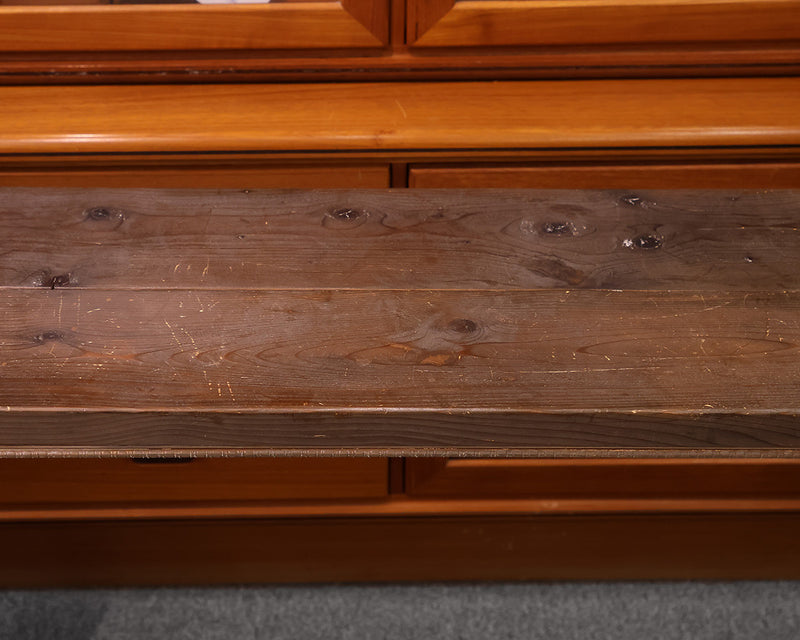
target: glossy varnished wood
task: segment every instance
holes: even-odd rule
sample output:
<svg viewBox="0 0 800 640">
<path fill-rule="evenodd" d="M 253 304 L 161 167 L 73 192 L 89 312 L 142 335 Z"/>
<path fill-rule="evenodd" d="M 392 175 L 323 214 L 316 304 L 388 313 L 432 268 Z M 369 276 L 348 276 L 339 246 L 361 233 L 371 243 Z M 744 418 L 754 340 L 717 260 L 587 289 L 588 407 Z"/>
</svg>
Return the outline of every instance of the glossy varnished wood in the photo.
<svg viewBox="0 0 800 640">
<path fill-rule="evenodd" d="M 0 52 L 71 51 L 137 51 L 269 49 L 328 49 L 379 48 L 387 41 L 388 25 L 386 1 L 380 0 L 350 0 L 346 2 L 287 2 L 238 6 L 182 4 L 149 5 L 15 6 L 0 6 Z"/>
<path fill-rule="evenodd" d="M 379 498 L 387 495 L 388 464 L 385 458 L 322 458 L 310 459 L 288 458 L 223 458 L 207 459 L 142 457 L 133 459 L 8 459 L 0 461 L 0 511 L 7 513 L 37 510 L 43 515 L 55 508 L 71 508 L 75 513 L 92 506 L 121 511 L 137 506 L 195 507 L 199 504 L 223 504 L 229 507 L 255 502 Z"/>
<path fill-rule="evenodd" d="M 524 152 L 533 149 L 677 147 L 800 146 L 800 81 L 796 78 L 534 82 L 377 83 L 346 86 L 337 84 L 287 85 L 8 87 L 0 89 L 0 118 L 5 123 L 0 136 L 0 155 L 29 154 L 208 152 L 262 151 L 303 154 L 308 157 L 337 153 L 364 152 L 371 156 L 425 150 Z"/>
<path fill-rule="evenodd" d="M 416 497 L 459 498 L 463 500 L 515 498 L 548 500 L 556 508 L 583 501 L 594 501 L 606 509 L 620 509 L 626 501 L 629 505 L 651 502 L 690 501 L 704 502 L 707 509 L 711 506 L 723 508 L 737 500 L 753 499 L 766 502 L 775 499 L 797 500 L 800 496 L 800 461 L 789 459 L 575 459 L 571 460 L 543 459 L 413 458 L 406 461 L 406 492 Z"/>
<path fill-rule="evenodd" d="M 126 164 L 106 161 L 87 166 L 65 166 L 65 162 L 41 162 L 37 166 L 7 165 L 0 169 L 0 187 L 130 188 L 261 189 L 293 189 L 354 188 L 369 189 L 388 188 L 390 184 L 390 170 L 388 165 L 379 163 L 355 165 L 345 162 L 323 165 L 260 162 L 243 159 L 236 162 L 215 161 L 140 163 Z"/>
<path fill-rule="evenodd" d="M 566 3 L 559 0 L 512 0 L 498 1 L 410 0 L 409 42 L 419 47 L 573 45 L 656 42 L 772 41 L 796 40 L 800 31 L 800 4 L 795 0 L 722 0 L 700 3 L 693 0 L 583 0 Z"/>
<path fill-rule="evenodd" d="M 624 289 L 733 291 L 790 290 L 800 288 L 800 235 L 797 231 L 800 191 L 514 191 L 510 190 L 357 192 L 353 191 L 153 191 L 9 189 L 2 192 L 0 231 L 4 240 L 0 263 L 0 287 L 43 287 L 141 289 L 441 289 Z M 361 169 L 329 173 L 330 180 L 359 180 Z M 386 168 L 366 173 L 387 181 Z M 145 178 L 132 171 L 131 181 Z M 190 170 L 185 179 L 200 179 Z"/>
<path fill-rule="evenodd" d="M 281 520 L 229 519 L 142 521 L 18 522 L 0 523 L 0 584 L 6 587 L 355 581 L 420 580 L 645 579 L 797 579 L 800 575 L 797 550 L 800 516 L 795 513 L 587 515 L 408 518 L 305 518 Z"/>
<path fill-rule="evenodd" d="M 757 162 L 741 160 L 737 162 L 698 162 L 688 159 L 681 163 L 642 162 L 627 164 L 600 162 L 593 164 L 571 163 L 489 164 L 478 165 L 467 163 L 445 165 L 429 164 L 414 164 L 409 169 L 409 186 L 416 188 L 493 188 L 582 189 L 794 189 L 800 186 L 800 162 Z"/>
</svg>

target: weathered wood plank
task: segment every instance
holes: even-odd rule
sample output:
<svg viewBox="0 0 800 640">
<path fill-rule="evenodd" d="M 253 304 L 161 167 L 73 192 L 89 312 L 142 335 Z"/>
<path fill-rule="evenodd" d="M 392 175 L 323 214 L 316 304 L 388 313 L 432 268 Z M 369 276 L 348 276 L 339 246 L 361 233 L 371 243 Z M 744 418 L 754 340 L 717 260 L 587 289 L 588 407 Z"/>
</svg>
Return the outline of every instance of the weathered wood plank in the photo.
<svg viewBox="0 0 800 640">
<path fill-rule="evenodd" d="M 0 192 L 0 287 L 196 288 L 509 289 L 561 288 L 734 290 L 797 289 L 800 282 L 800 191 L 532 191 L 528 190 L 418 191 L 285 191 L 59 190 L 7 189 Z"/>
<path fill-rule="evenodd" d="M 3 322 L 0 328 L 0 444 L 4 446 L 197 447 L 412 447 L 416 446 L 513 447 L 754 448 L 797 447 L 800 440 L 800 358 L 800 293 L 716 293 L 577 291 L 411 291 L 389 292 L 329 291 L 110 291 L 48 290 L 5 290 L 0 303 Z"/>
</svg>

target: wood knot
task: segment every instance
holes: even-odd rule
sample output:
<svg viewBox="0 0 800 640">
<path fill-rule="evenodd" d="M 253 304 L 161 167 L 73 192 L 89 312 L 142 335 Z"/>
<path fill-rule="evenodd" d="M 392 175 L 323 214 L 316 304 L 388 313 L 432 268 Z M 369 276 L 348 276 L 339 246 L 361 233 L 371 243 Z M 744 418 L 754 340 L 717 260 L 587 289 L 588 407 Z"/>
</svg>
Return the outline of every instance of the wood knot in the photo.
<svg viewBox="0 0 800 640">
<path fill-rule="evenodd" d="M 662 246 L 663 242 L 662 239 L 654 235 L 644 234 L 632 239 L 627 239 L 623 241 L 623 245 L 628 248 L 649 250 L 658 249 Z"/>
<path fill-rule="evenodd" d="M 62 332 L 55 330 L 50 330 L 37 335 L 33 337 L 33 341 L 38 344 L 43 344 L 48 342 L 61 341 L 64 339 L 64 335 Z"/>
<path fill-rule="evenodd" d="M 327 213 L 323 221 L 323 226 L 330 227 L 345 227 L 350 228 L 358 226 L 364 223 L 369 216 L 368 212 L 354 208 L 342 207 L 333 210 Z"/>
<path fill-rule="evenodd" d="M 125 215 L 122 210 L 114 208 L 99 206 L 101 207 L 92 207 L 85 210 L 84 215 L 86 220 L 101 222 L 116 222 L 116 228 L 120 226 L 125 220 Z"/>
<path fill-rule="evenodd" d="M 478 325 L 474 321 L 467 319 L 462 318 L 453 320 L 448 324 L 447 328 L 451 331 L 464 334 L 474 333 L 478 329 Z"/>
<path fill-rule="evenodd" d="M 541 226 L 542 233 L 554 235 L 563 235 L 567 234 L 572 235 L 573 229 L 570 223 L 562 221 L 553 221 L 549 222 L 544 222 Z"/>
<path fill-rule="evenodd" d="M 58 287 L 62 287 L 69 286 L 71 281 L 70 274 L 62 274 L 58 275 L 55 275 L 48 278 L 46 276 L 42 281 L 41 287 L 47 287 L 51 289 L 54 289 Z"/>
</svg>

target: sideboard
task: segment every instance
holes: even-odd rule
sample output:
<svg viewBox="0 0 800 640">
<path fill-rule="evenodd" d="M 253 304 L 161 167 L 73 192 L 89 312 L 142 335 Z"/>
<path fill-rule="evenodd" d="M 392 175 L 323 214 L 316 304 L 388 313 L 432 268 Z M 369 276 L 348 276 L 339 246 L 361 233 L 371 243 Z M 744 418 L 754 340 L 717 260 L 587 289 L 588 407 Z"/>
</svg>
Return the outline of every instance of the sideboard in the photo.
<svg viewBox="0 0 800 640">
<path fill-rule="evenodd" d="M 798 578 L 800 515 L 796 385 L 798 187 L 800 183 L 800 4 L 797 0 L 449 1 L 274 2 L 258 6 L 120 5 L 50 6 L 0 0 L 0 477 L 1 585 L 16 586 L 466 579 Z"/>
</svg>

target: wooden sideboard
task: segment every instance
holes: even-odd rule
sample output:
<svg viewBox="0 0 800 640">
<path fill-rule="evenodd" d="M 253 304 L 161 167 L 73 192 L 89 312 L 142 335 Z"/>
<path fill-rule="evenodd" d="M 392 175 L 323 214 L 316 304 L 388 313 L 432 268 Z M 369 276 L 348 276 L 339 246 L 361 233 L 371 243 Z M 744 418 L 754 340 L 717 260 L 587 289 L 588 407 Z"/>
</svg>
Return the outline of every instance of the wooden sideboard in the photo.
<svg viewBox="0 0 800 640">
<path fill-rule="evenodd" d="M 687 0 L 400 0 L 287 1 L 241 6 L 182 4 L 111 5 L 83 0 L 70 6 L 53 0 L 3 0 L 0 4 L 0 78 L 7 83 L 59 84 L 119 82 L 163 83 L 366 80 L 622 77 L 665 77 L 796 74 L 800 63 L 800 3 L 796 0 L 716 0 L 710 3 Z"/>
<path fill-rule="evenodd" d="M 2 195 L 4 251 L 0 257 L 2 299 L 0 449 L 0 539 L 4 550 L 0 582 L 9 586 L 359 580 L 618 578 L 784 578 L 798 575 L 796 536 L 800 520 L 800 434 L 796 393 L 798 325 L 796 191 L 232 190 L 4 189 Z"/>
<path fill-rule="evenodd" d="M 0 364 L 0 584 L 8 586 L 467 579 L 798 578 L 800 507 L 793 348 L 796 328 L 796 196 L 800 181 L 800 0 L 594 0 L 273 2 L 259 6 L 125 5 L 50 6 L 0 0 Z M 568 345 L 604 326 L 617 328 L 603 351 L 574 351 L 595 373 L 578 381 Z M 523 367 L 529 344 L 546 337 L 553 357 Z M 534 196 L 504 189 L 610 189 Z M 246 287 L 272 291 L 270 306 L 254 307 Z M 294 350 L 265 353 L 280 331 Z M 265 399 L 262 390 L 284 380 L 286 397 Z M 654 360 L 638 374 L 623 363 L 630 357 Z M 283 362 L 284 374 L 263 378 L 271 357 Z M 108 188 L 159 189 L 156 193 L 95 191 Z M 184 189 L 233 189 L 193 196 Z M 509 322 L 518 342 L 502 340 Z M 251 333 L 264 323 L 270 339 Z"/>
</svg>

